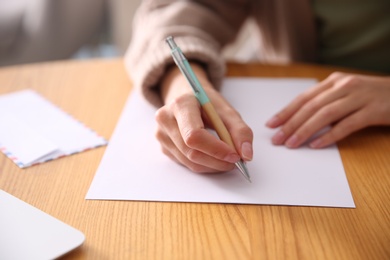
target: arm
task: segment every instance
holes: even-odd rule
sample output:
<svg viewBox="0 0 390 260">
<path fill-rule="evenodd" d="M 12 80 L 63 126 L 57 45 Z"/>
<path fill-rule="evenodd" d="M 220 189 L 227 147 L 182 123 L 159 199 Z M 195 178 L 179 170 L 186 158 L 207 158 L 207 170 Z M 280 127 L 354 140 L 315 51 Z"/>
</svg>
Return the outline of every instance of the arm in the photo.
<svg viewBox="0 0 390 260">
<path fill-rule="evenodd" d="M 156 135 L 161 145 L 163 152 L 172 159 L 196 172 L 214 172 L 230 170 L 234 168 L 234 163 L 241 159 L 252 160 L 252 131 L 243 121 L 240 116 L 216 90 L 219 86 L 224 75 L 224 62 L 220 54 L 221 48 L 234 39 L 240 27 L 247 16 L 248 8 L 243 1 L 143 1 L 135 17 L 132 41 L 125 58 L 127 70 L 133 81 L 135 88 L 141 89 L 145 97 L 152 103 L 161 108 L 157 111 L 156 116 L 158 127 Z M 193 69 L 230 133 L 238 153 L 228 145 L 205 130 L 209 125 L 191 89 L 186 81 L 174 64 L 169 49 L 166 45 L 165 38 L 170 35 L 174 36 L 187 58 L 202 65 L 193 64 Z"/>
<path fill-rule="evenodd" d="M 206 1 L 174 1 L 148 0 L 143 1 L 135 16 L 131 43 L 125 56 L 125 62 L 128 73 L 137 89 L 141 89 L 148 100 L 156 106 L 162 106 L 162 101 L 159 95 L 159 84 L 167 69 L 173 62 L 170 52 L 165 43 L 165 38 L 170 35 L 174 36 L 176 41 L 189 60 L 195 60 L 203 64 L 208 76 L 214 87 L 218 87 L 224 75 L 224 62 L 220 54 L 222 47 L 234 40 L 241 26 L 247 17 L 249 10 L 247 1 Z"/>
</svg>

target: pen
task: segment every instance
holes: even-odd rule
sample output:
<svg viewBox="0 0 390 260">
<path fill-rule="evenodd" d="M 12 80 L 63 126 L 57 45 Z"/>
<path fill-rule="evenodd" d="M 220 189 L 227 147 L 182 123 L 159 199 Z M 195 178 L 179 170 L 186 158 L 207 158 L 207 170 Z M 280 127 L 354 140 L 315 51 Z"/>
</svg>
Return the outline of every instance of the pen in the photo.
<svg viewBox="0 0 390 260">
<path fill-rule="evenodd" d="M 165 38 L 171 50 L 171 54 L 176 64 L 179 68 L 182 73 L 185 77 L 192 88 L 194 93 L 200 104 L 202 108 L 205 112 L 212 124 L 220 139 L 235 149 L 232 139 L 227 129 L 222 120 L 216 112 L 214 107 L 210 101 L 207 95 L 193 71 L 188 61 L 184 55 L 181 50 L 176 44 L 172 36 Z M 247 167 L 242 159 L 235 164 L 245 178 L 250 182 L 251 182 L 250 176 Z"/>
</svg>

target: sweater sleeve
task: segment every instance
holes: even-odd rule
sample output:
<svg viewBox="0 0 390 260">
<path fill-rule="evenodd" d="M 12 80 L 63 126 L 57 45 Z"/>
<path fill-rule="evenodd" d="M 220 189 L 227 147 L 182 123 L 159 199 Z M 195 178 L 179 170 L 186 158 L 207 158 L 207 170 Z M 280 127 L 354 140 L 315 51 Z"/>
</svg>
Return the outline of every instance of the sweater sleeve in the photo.
<svg viewBox="0 0 390 260">
<path fill-rule="evenodd" d="M 234 40 L 241 26 L 247 17 L 249 12 L 248 2 L 242 0 L 230 1 L 217 0 L 211 1 L 189 1 L 147 0 L 142 2 L 136 13 L 133 24 L 133 33 L 129 47 L 125 55 L 125 64 L 126 70 L 133 83 L 135 88 L 140 89 L 147 100 L 156 106 L 162 106 L 162 101 L 159 94 L 159 84 L 168 66 L 174 63 L 165 40 L 169 35 L 173 36 L 187 58 L 204 64 L 210 80 L 217 89 L 220 85 L 225 72 L 225 64 L 221 54 L 222 47 Z"/>
</svg>

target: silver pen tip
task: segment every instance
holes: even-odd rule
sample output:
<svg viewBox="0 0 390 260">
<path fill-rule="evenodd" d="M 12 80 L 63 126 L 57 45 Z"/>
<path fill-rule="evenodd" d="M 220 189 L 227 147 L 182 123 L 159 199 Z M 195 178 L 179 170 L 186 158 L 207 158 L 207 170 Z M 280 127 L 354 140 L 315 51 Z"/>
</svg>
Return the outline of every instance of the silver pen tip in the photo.
<svg viewBox="0 0 390 260">
<path fill-rule="evenodd" d="M 249 173 L 249 172 L 244 161 L 241 160 L 239 161 L 235 164 L 245 178 L 251 183 L 252 183 Z"/>
</svg>

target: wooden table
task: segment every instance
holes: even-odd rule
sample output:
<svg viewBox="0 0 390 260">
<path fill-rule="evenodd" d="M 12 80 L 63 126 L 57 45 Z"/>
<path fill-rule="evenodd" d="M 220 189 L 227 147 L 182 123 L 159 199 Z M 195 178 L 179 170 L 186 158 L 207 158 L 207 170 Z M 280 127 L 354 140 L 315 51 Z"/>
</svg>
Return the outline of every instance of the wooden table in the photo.
<svg viewBox="0 0 390 260">
<path fill-rule="evenodd" d="M 87 236 L 84 245 L 67 255 L 65 259 L 352 259 L 390 259 L 390 128 L 380 127 L 361 130 L 338 144 L 357 209 L 286 206 L 208 204 L 117 201 L 97 201 L 84 199 L 106 147 L 102 147 L 21 170 L 4 155 L 0 153 L 0 188 L 82 231 Z M 44 63 L 0 68 L 0 94 L 28 88 L 34 89 L 63 109 L 105 137 L 110 138 L 125 102 L 133 86 L 124 72 L 123 60 L 110 60 L 100 60 Z M 301 64 L 286 66 L 268 66 L 257 64 L 247 65 L 229 64 L 229 76 L 304 77 L 314 77 L 322 80 L 335 69 Z"/>
</svg>

